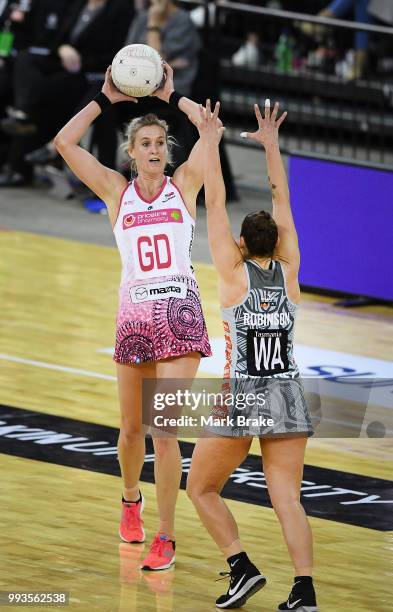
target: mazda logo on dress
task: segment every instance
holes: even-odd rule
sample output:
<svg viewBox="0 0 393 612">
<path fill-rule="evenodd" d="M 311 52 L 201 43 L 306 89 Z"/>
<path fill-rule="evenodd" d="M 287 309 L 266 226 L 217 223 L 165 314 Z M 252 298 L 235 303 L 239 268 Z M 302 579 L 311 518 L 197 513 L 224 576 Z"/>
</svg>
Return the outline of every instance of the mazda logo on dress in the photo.
<svg viewBox="0 0 393 612">
<path fill-rule="evenodd" d="M 142 300 L 146 298 L 148 295 L 148 291 L 145 287 L 141 287 L 135 290 L 135 296 L 138 300 Z"/>
</svg>

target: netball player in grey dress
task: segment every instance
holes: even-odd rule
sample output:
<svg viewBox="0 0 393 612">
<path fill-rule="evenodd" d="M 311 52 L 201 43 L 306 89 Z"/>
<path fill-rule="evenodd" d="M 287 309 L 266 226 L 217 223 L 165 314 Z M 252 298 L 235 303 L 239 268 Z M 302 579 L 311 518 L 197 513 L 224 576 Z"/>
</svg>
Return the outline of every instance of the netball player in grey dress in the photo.
<svg viewBox="0 0 393 612">
<path fill-rule="evenodd" d="M 239 244 L 233 238 L 225 204 L 225 190 L 221 169 L 218 146 L 223 130 L 218 119 L 218 104 L 212 114 L 209 102 L 206 111 L 202 110 L 198 127 L 205 146 L 204 177 L 210 251 L 219 277 L 219 295 L 225 331 L 227 363 L 224 376 L 231 391 L 252 391 L 266 398 L 245 413 L 248 422 L 237 423 L 239 411 L 235 408 L 231 409 L 232 424 L 206 433 L 196 444 L 189 475 L 187 489 L 203 523 L 228 561 L 230 582 L 228 592 L 217 599 L 217 608 L 237 608 L 242 606 L 250 596 L 265 585 L 266 579 L 249 559 L 240 541 L 236 521 L 219 494 L 233 471 L 243 462 L 249 451 L 253 435 L 259 438 L 263 462 L 263 469 L 272 505 L 279 520 L 294 568 L 294 585 L 286 601 L 278 606 L 278 610 L 299 610 L 313 612 L 317 610 L 312 577 L 313 556 L 311 528 L 299 498 L 307 439 L 313 432 L 298 369 L 293 357 L 293 339 L 296 308 L 300 298 L 298 275 L 300 260 L 297 235 L 291 212 L 287 180 L 278 144 L 278 131 L 287 113 L 278 118 L 278 102 L 271 113 L 270 101 L 266 100 L 264 118 L 256 104 L 257 132 L 244 134 L 264 147 L 273 201 L 273 216 L 263 211 L 247 216 L 243 221 Z"/>
</svg>

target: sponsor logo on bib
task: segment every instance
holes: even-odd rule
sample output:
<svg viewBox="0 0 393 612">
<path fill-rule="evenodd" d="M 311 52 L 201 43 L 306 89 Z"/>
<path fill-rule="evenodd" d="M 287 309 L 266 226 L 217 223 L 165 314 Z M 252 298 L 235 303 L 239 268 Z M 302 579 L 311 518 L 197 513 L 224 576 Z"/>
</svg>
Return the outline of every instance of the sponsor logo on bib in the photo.
<svg viewBox="0 0 393 612">
<path fill-rule="evenodd" d="M 135 299 L 139 302 L 144 300 L 148 297 L 149 293 L 147 288 L 145 287 L 139 287 L 135 290 L 134 295 Z"/>
<path fill-rule="evenodd" d="M 162 203 L 165 203 L 171 199 L 175 198 L 175 192 L 171 191 L 173 192 L 166 193 L 163 200 L 162 199 Z"/>
<path fill-rule="evenodd" d="M 262 290 L 260 293 L 260 297 L 261 301 L 260 305 L 263 311 L 274 310 L 278 305 L 281 295 L 281 291 L 273 290 L 272 291 L 268 290 Z"/>
<path fill-rule="evenodd" d="M 180 209 L 171 209 L 153 210 L 135 212 L 132 214 L 123 215 L 123 229 L 126 230 L 132 227 L 136 227 L 167 223 L 183 223 L 182 213 Z"/>
<path fill-rule="evenodd" d="M 157 283 L 153 283 L 130 288 L 130 295 L 132 303 L 140 303 L 148 301 L 172 298 L 184 299 L 187 294 L 187 284 L 174 281 L 166 281 L 168 282 Z"/>
<path fill-rule="evenodd" d="M 135 216 L 132 214 L 128 214 L 130 215 L 125 215 L 123 218 L 123 229 L 128 229 L 128 228 L 133 226 L 135 222 Z"/>
</svg>

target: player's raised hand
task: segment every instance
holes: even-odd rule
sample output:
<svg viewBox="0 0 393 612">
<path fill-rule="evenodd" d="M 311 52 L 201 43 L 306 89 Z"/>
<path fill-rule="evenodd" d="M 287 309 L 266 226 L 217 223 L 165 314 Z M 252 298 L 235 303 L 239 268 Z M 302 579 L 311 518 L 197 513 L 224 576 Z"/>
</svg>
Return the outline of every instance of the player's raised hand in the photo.
<svg viewBox="0 0 393 612">
<path fill-rule="evenodd" d="M 216 102 L 213 113 L 211 109 L 211 101 L 207 98 L 205 109 L 201 104 L 199 107 L 199 117 L 196 123 L 201 139 L 206 143 L 209 143 L 218 145 L 222 137 L 225 128 L 219 118 L 220 102 Z"/>
<path fill-rule="evenodd" d="M 279 128 L 287 116 L 287 112 L 285 112 L 277 119 L 279 108 L 279 102 L 275 103 L 272 113 L 270 106 L 270 100 L 266 98 L 265 103 L 264 117 L 261 113 L 258 104 L 254 105 L 255 114 L 258 122 L 258 130 L 255 132 L 242 132 L 240 136 L 253 140 L 262 144 L 265 148 L 273 144 L 278 144 L 278 132 Z"/>
<path fill-rule="evenodd" d="M 164 72 L 164 76 L 165 80 L 163 82 L 160 87 L 151 94 L 152 97 L 156 97 L 168 103 L 170 96 L 174 90 L 174 85 L 173 76 L 174 72 L 172 68 L 168 63 L 164 62 L 163 64 Z"/>
<path fill-rule="evenodd" d="M 125 101 L 129 102 L 133 102 L 137 103 L 139 101 L 134 97 L 128 96 L 119 91 L 115 85 L 112 79 L 111 72 L 111 67 L 109 66 L 106 71 L 104 84 L 101 91 L 105 94 L 112 103 L 112 104 Z"/>
</svg>

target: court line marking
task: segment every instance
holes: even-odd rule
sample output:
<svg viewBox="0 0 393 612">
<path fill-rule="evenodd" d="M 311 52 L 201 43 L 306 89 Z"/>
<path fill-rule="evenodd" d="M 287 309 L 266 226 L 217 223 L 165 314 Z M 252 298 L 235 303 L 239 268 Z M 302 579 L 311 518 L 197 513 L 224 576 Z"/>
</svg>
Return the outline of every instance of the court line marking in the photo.
<svg viewBox="0 0 393 612">
<path fill-rule="evenodd" d="M 116 382 L 116 377 L 112 375 L 104 374 L 92 371 L 85 370 L 78 368 L 74 368 L 46 362 L 42 361 L 28 359 L 1 353 L 0 354 L 0 360 L 23 364 L 42 368 L 57 371 L 88 377 L 101 379 Z M 328 418 L 327 417 L 326 421 L 335 424 L 349 427 L 351 428 L 358 427 L 349 422 Z M 108 348 L 106 349 L 98 349 L 97 352 L 106 353 L 113 350 Z M 393 431 L 389 429 L 385 432 L 391 435 Z"/>
<path fill-rule="evenodd" d="M 112 375 L 103 374 L 96 372 L 75 368 L 64 366 L 58 364 L 54 364 L 42 361 L 32 360 L 28 359 L 0 353 L 0 359 L 2 360 L 49 369 L 51 370 L 55 370 L 83 376 L 107 380 L 116 381 L 116 377 Z"/>
</svg>

